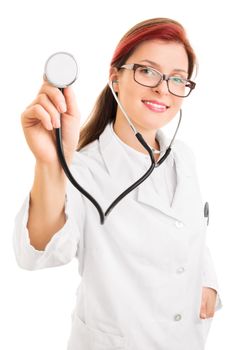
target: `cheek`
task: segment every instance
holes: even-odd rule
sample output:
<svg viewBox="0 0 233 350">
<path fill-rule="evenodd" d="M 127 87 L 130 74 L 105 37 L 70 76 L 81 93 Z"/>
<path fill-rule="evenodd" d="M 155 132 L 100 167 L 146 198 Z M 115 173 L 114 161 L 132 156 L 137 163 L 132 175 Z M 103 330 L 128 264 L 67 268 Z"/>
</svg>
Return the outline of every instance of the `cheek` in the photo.
<svg viewBox="0 0 233 350">
<path fill-rule="evenodd" d="M 172 98 L 172 106 L 173 110 L 177 110 L 178 111 L 181 107 L 183 102 L 183 98 L 181 98 L 174 96 L 174 98 Z"/>
<path fill-rule="evenodd" d="M 141 86 L 136 83 L 133 81 L 125 83 L 124 83 L 119 86 L 119 94 L 118 94 L 122 101 L 124 100 L 127 104 L 133 103 L 133 104 L 142 102 L 141 101 L 141 99 L 144 91 L 142 91 Z"/>
<path fill-rule="evenodd" d="M 138 108 L 138 106 L 141 102 L 141 100 L 140 95 L 137 90 L 138 89 L 132 88 L 128 85 L 128 86 L 119 89 L 118 97 L 124 106 L 126 106 L 130 109 L 133 109 L 136 105 Z"/>
</svg>

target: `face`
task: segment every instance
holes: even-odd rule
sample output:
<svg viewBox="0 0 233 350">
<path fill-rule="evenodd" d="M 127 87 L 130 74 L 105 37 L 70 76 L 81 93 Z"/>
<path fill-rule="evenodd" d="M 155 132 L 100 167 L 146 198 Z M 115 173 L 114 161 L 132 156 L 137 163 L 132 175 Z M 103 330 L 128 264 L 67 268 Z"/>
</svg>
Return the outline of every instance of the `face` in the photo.
<svg viewBox="0 0 233 350">
<path fill-rule="evenodd" d="M 134 70 L 122 69 L 115 72 L 113 68 L 109 79 L 117 79 L 118 83 L 114 85 L 114 90 L 118 93 L 118 97 L 125 109 L 128 115 L 138 130 L 150 131 L 159 129 L 171 121 L 180 109 L 182 104 L 183 98 L 172 95 L 168 90 L 167 81 L 162 81 L 158 86 L 153 88 L 143 86 L 134 81 Z M 181 43 L 159 41 L 158 39 L 142 42 L 124 64 L 141 64 L 155 69 L 160 72 L 170 76 L 176 76 L 184 78 L 188 78 L 188 59 L 187 54 Z M 126 119 L 118 107 L 116 118 L 121 120 Z"/>
</svg>

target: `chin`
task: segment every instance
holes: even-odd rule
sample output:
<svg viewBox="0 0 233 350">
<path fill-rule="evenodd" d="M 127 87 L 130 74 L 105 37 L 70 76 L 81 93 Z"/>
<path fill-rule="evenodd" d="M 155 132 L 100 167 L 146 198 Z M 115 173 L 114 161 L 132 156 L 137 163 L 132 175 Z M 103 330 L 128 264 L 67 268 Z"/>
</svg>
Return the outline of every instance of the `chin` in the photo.
<svg viewBox="0 0 233 350">
<path fill-rule="evenodd" d="M 139 122 L 139 123 L 135 121 L 136 124 L 143 129 L 146 130 L 150 131 L 159 129 L 163 127 L 169 123 L 170 122 L 170 118 L 169 120 L 157 120 L 153 119 L 150 117 L 151 118 L 144 119 L 144 123 L 141 119 Z M 160 117 L 162 117 L 161 115 Z"/>
</svg>

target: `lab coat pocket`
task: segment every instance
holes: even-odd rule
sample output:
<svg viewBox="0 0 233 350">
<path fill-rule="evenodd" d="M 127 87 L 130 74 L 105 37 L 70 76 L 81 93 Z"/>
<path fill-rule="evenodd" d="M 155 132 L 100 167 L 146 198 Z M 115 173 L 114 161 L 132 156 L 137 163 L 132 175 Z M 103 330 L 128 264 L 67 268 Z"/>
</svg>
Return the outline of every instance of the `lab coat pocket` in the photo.
<svg viewBox="0 0 233 350">
<path fill-rule="evenodd" d="M 127 350 L 126 345 L 126 339 L 122 336 L 106 333 L 92 328 L 88 326 L 81 320 L 76 313 L 73 318 L 73 324 L 68 346 L 68 350 Z"/>
</svg>

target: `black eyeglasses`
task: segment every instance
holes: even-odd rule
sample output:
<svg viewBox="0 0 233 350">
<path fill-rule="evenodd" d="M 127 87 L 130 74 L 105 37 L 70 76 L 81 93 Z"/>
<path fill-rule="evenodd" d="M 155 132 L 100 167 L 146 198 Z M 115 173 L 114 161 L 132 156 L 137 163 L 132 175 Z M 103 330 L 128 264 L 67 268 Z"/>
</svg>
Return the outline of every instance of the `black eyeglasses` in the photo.
<svg viewBox="0 0 233 350">
<path fill-rule="evenodd" d="M 139 84 L 146 87 L 156 87 L 164 80 L 166 81 L 169 92 L 174 95 L 180 97 L 187 97 L 195 87 L 196 83 L 188 79 L 186 79 L 178 75 L 170 76 L 164 74 L 158 71 L 153 68 L 143 65 L 137 64 L 125 64 L 120 67 L 120 69 L 128 69 L 134 71 L 134 80 Z"/>
</svg>

